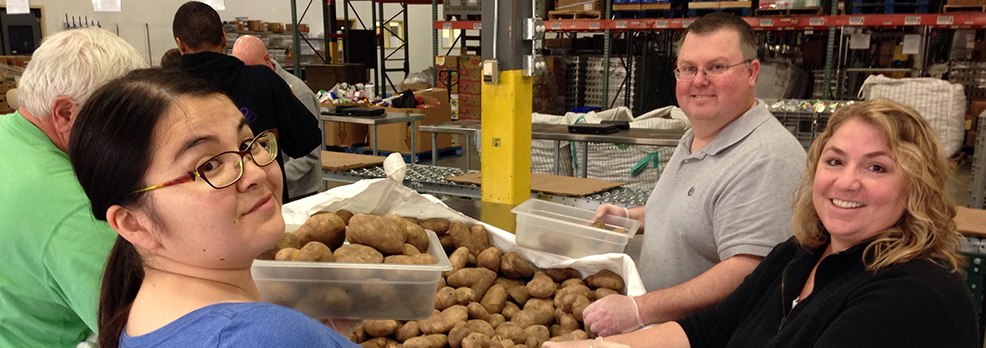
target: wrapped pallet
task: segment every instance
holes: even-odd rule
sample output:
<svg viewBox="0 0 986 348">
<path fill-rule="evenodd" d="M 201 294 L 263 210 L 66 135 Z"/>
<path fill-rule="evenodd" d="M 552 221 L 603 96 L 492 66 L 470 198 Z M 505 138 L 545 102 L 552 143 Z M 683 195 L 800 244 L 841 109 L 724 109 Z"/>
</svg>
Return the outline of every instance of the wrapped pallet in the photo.
<svg viewBox="0 0 986 348">
<path fill-rule="evenodd" d="M 934 78 L 912 78 L 894 79 L 879 75 L 871 75 L 864 82 L 859 93 L 859 97 L 864 100 L 869 100 L 885 98 L 910 107 L 914 109 L 925 118 L 937 134 L 946 156 L 951 156 L 958 151 L 964 138 L 964 118 L 966 110 L 966 99 L 962 85 Z"/>
</svg>

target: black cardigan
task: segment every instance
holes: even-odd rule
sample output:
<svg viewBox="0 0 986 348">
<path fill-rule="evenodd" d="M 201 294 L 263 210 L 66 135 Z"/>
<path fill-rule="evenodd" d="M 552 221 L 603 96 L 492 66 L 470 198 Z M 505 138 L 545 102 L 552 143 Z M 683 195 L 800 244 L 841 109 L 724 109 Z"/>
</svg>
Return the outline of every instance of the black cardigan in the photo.
<svg viewBox="0 0 986 348">
<path fill-rule="evenodd" d="M 800 246 L 795 239 L 791 239 L 775 247 L 772 251 L 735 291 L 720 303 L 703 312 L 691 315 L 678 321 L 686 333 L 692 347 L 978 347 L 977 319 L 970 293 L 961 275 L 928 260 L 914 260 L 886 267 L 874 273 L 866 271 L 863 262 L 863 251 L 868 243 L 861 243 L 842 252 L 830 255 L 823 260 L 816 271 L 813 293 L 792 309 L 792 302 L 800 293 L 813 267 L 825 246 L 809 250 Z"/>
</svg>

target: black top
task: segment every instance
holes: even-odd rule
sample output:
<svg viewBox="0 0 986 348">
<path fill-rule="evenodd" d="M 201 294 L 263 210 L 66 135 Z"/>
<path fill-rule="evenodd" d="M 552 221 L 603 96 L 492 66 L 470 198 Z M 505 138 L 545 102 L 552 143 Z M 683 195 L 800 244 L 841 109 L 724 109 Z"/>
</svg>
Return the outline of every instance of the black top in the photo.
<svg viewBox="0 0 986 348">
<path fill-rule="evenodd" d="M 271 69 L 263 65 L 248 66 L 238 59 L 224 54 L 206 51 L 182 56 L 178 68 L 218 85 L 231 99 L 247 119 L 255 135 L 269 129 L 278 129 L 278 144 L 281 151 L 291 157 L 298 158 L 305 156 L 318 146 L 321 141 L 317 120 L 294 95 L 289 86 Z M 283 159 L 278 155 L 277 161 L 283 172 Z M 285 180 L 284 198 L 287 202 Z"/>
<path fill-rule="evenodd" d="M 914 260 L 885 267 L 874 273 L 866 271 L 862 257 L 867 241 L 842 252 L 830 255 L 818 265 L 813 292 L 792 309 L 792 303 L 799 295 L 813 267 L 826 246 L 807 250 L 793 238 L 776 246 L 738 288 L 721 302 L 705 311 L 691 315 L 678 321 L 686 333 L 692 347 L 978 347 L 977 319 L 971 295 L 961 275 L 928 260 Z"/>
</svg>

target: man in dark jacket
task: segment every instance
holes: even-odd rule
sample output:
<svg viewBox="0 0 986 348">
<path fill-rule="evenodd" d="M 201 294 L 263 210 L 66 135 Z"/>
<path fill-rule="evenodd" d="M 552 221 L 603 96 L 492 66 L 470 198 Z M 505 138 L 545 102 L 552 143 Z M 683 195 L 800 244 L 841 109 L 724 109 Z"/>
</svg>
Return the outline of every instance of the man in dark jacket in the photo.
<svg viewBox="0 0 986 348">
<path fill-rule="evenodd" d="M 224 90 L 244 115 L 255 134 L 271 129 L 277 129 L 279 146 L 284 154 L 294 158 L 303 157 L 320 145 L 321 137 L 316 119 L 294 95 L 286 83 L 271 70 L 261 66 L 247 66 L 237 58 L 223 54 L 226 41 L 219 15 L 212 7 L 201 2 L 191 1 L 181 6 L 176 13 L 173 22 L 173 32 L 178 48 L 182 55 L 178 68 L 212 82 Z M 284 202 L 288 201 L 287 180 L 282 195 Z M 277 161 L 283 172 L 283 161 L 279 156 Z"/>
</svg>

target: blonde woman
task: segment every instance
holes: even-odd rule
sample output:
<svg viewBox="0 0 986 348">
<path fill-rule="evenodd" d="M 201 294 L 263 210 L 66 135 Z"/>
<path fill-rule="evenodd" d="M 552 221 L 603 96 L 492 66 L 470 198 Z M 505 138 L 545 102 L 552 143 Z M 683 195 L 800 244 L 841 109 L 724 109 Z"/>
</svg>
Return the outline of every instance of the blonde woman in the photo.
<svg viewBox="0 0 986 348">
<path fill-rule="evenodd" d="M 944 189 L 950 172 L 934 132 L 914 110 L 887 100 L 875 100 L 838 109 L 808 153 L 808 168 L 796 193 L 793 223 L 795 237 L 775 248 L 737 290 L 709 310 L 646 330 L 607 338 L 593 347 L 628 345 L 636 347 L 922 347 L 977 347 L 978 337 L 974 306 L 960 270 L 964 262 L 957 250 L 960 237 L 952 220 L 956 212 Z M 591 340 L 560 345 L 565 346 L 591 346 Z"/>
</svg>

